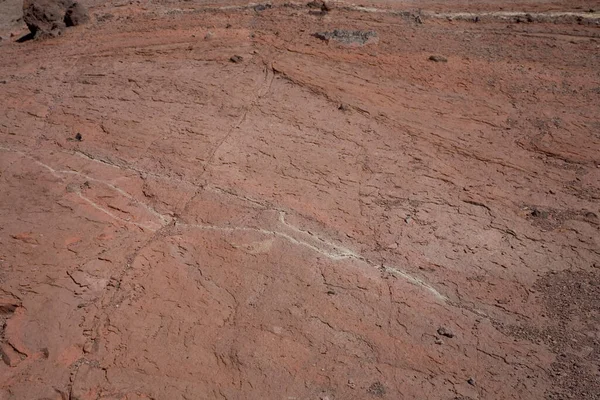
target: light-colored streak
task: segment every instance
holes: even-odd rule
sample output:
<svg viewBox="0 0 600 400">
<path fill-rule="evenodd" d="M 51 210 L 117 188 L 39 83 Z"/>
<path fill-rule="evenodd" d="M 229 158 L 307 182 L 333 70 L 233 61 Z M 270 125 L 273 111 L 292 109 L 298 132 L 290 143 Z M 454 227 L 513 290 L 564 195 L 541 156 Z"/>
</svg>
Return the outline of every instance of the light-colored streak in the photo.
<svg viewBox="0 0 600 400">
<path fill-rule="evenodd" d="M 305 247 L 334 261 L 351 260 L 365 264 L 375 268 L 383 268 L 384 271 L 403 279 L 430 292 L 438 299 L 444 301 L 448 301 L 447 297 L 440 293 L 431 285 L 419 278 L 412 275 L 405 271 L 395 267 L 384 265 L 379 265 L 370 261 L 365 257 L 346 248 L 337 245 L 300 229 L 286 222 L 284 213 L 282 212 L 279 217 L 279 221 L 286 227 L 297 233 L 308 236 L 312 239 L 320 241 L 334 250 L 330 251 L 324 248 L 318 247 L 304 240 L 298 239 L 284 232 L 259 228 L 228 226 L 222 226 L 203 224 L 196 224 L 176 223 L 177 226 L 209 231 L 207 230 L 227 232 L 252 232 L 281 238 L 295 245 Z"/>
<path fill-rule="evenodd" d="M 99 205 L 83 195 L 79 192 L 77 192 L 78 197 L 85 201 L 93 207 L 109 216 L 114 219 L 125 223 L 134 225 L 151 231 L 155 233 L 158 229 L 151 226 L 147 224 L 143 224 L 132 221 L 129 221 L 118 216 L 112 213 L 108 210 Z M 160 225 L 163 226 L 165 225 Z"/>
<path fill-rule="evenodd" d="M 144 208 L 150 213 L 161 220 L 162 223 L 158 225 L 164 226 L 170 222 L 170 218 L 158 212 L 150 206 L 140 201 L 130 194 L 122 189 L 107 181 L 98 179 L 76 171 L 68 170 L 57 170 L 50 166 L 21 151 L 0 146 L 1 151 L 2 150 L 13 152 L 30 159 L 37 165 L 49 171 L 52 176 L 59 179 L 63 179 L 63 175 L 77 175 L 89 181 L 96 182 L 107 186 L 114 190 L 121 195 L 134 202 Z M 78 196 L 97 209 L 117 220 L 155 231 L 156 229 L 149 227 L 149 225 L 126 220 L 115 215 L 90 199 L 77 192 Z"/>
<path fill-rule="evenodd" d="M 322 238 L 287 222 L 285 218 L 286 212 L 279 210 L 279 216 L 278 221 L 283 228 L 291 231 L 295 234 L 303 236 L 308 240 L 301 240 L 287 233 L 277 230 L 270 230 L 262 228 L 181 223 L 175 221 L 175 227 L 181 227 L 208 231 L 231 232 L 251 232 L 280 238 L 294 245 L 304 247 L 333 261 L 351 260 L 377 268 L 381 268 L 385 271 L 430 292 L 438 299 L 445 302 L 449 299 L 439 292 L 431 285 L 419 278 L 399 268 L 375 263 L 349 249 Z M 161 214 L 146 204 L 141 202 L 120 188 L 109 182 L 97 179 L 75 171 L 57 170 L 48 165 L 21 151 L 0 146 L 1 150 L 17 153 L 32 160 L 38 165 L 51 173 L 54 177 L 62 179 L 64 175 L 71 174 L 81 176 L 88 180 L 105 184 L 120 194 L 142 206 L 159 218 L 162 223 L 156 224 L 158 227 L 148 224 L 144 224 L 126 220 L 114 214 L 105 208 L 86 197 L 80 192 L 75 193 L 83 200 L 99 211 L 116 220 L 155 232 L 159 229 L 167 225 L 172 221 L 170 217 Z M 213 188 L 213 192 L 242 199 L 250 203 L 264 205 L 259 201 L 234 194 L 227 190 L 219 188 Z M 320 247 L 310 243 L 309 241 L 320 242 L 325 246 Z"/>
<path fill-rule="evenodd" d="M 518 17 L 525 18 L 532 18 L 542 20 L 546 18 L 556 18 L 573 17 L 591 21 L 598 21 L 600 18 L 600 12 L 583 12 L 561 11 L 535 12 L 513 11 L 492 11 L 470 12 L 465 11 L 449 12 L 444 13 L 425 10 L 421 10 L 417 12 L 413 9 L 403 9 L 385 8 L 367 7 L 339 1 L 335 1 L 334 3 L 338 9 L 350 11 L 406 16 L 410 15 L 414 16 L 418 15 L 425 18 L 438 19 L 471 19 L 477 17 L 486 17 L 498 20 L 502 20 L 513 19 Z M 201 12 L 220 11 L 244 11 L 252 9 L 261 3 L 249 3 L 244 5 L 220 6 L 222 7 L 208 6 L 185 9 L 173 8 L 163 11 L 163 13 L 171 14 L 175 13 L 182 14 L 188 14 Z M 302 2 L 289 2 L 286 4 L 302 7 L 306 4 Z"/>
</svg>

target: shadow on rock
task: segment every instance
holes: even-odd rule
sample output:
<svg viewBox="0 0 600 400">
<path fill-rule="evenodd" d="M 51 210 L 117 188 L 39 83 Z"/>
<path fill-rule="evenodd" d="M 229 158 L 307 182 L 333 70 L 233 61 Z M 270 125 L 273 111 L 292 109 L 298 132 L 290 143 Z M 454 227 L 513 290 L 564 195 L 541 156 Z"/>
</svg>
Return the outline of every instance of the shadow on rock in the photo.
<svg viewBox="0 0 600 400">
<path fill-rule="evenodd" d="M 23 7 L 23 19 L 31 32 L 31 36 L 27 35 L 16 41 L 23 42 L 33 38 L 55 37 L 61 34 L 65 28 L 82 24 L 89 21 L 89 16 L 86 8 L 80 3 L 70 0 L 24 0 Z"/>
</svg>

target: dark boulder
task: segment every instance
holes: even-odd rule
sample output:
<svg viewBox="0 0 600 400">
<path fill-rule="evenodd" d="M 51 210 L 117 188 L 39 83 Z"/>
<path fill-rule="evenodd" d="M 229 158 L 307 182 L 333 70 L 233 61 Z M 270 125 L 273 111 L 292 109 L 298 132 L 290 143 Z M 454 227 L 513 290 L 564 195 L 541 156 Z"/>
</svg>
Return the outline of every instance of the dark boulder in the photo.
<svg viewBox="0 0 600 400">
<path fill-rule="evenodd" d="M 24 0 L 23 7 L 23 18 L 33 36 L 37 38 L 47 36 L 56 36 L 61 34 L 65 27 L 78 25 L 88 21 L 89 17 L 87 11 L 83 5 L 72 0 Z"/>
</svg>

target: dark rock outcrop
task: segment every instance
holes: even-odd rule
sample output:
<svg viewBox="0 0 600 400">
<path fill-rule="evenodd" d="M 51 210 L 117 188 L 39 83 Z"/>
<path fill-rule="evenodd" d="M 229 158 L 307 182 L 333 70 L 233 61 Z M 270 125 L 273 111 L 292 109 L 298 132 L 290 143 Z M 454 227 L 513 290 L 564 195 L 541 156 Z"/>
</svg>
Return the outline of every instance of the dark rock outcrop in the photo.
<svg viewBox="0 0 600 400">
<path fill-rule="evenodd" d="M 326 41 L 334 40 L 344 44 L 349 44 L 364 45 L 369 43 L 373 43 L 377 42 L 378 34 L 374 31 L 343 30 L 337 29 L 329 32 L 318 32 L 313 34 L 313 36 L 319 39 Z"/>
<path fill-rule="evenodd" d="M 89 18 L 86 8 L 80 3 L 75 2 L 72 0 L 24 0 L 23 7 L 23 18 L 33 36 L 37 38 L 41 37 L 54 36 L 60 35 L 66 27 L 78 25 L 87 22 Z"/>
<path fill-rule="evenodd" d="M 89 21 L 89 15 L 86 8 L 80 3 L 74 2 L 72 6 L 68 8 L 65 14 L 64 20 L 66 27 L 76 26 L 85 23 Z"/>
</svg>

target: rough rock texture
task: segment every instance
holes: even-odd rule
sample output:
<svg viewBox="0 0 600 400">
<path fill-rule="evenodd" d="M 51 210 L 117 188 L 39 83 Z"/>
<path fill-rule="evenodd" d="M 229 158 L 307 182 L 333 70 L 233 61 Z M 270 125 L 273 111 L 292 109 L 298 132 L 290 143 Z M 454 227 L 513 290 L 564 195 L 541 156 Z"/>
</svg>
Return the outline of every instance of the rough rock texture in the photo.
<svg viewBox="0 0 600 400">
<path fill-rule="evenodd" d="M 75 26 L 85 23 L 89 21 L 89 15 L 87 9 L 80 3 L 76 3 L 73 4 L 66 10 L 64 18 L 65 25 L 68 27 Z"/>
<path fill-rule="evenodd" d="M 32 34 L 37 35 L 49 34 L 54 35 L 59 34 L 65 27 L 64 17 L 67 9 L 73 4 L 72 0 L 24 0 L 23 5 L 23 15 L 24 21 L 30 30 Z"/>
<path fill-rule="evenodd" d="M 377 33 L 374 31 L 343 30 L 340 29 L 336 29 L 328 32 L 318 32 L 313 35 L 320 39 L 325 41 L 334 40 L 341 43 L 350 45 L 355 44 L 360 45 L 364 45 L 368 43 L 377 43 Z"/>
<path fill-rule="evenodd" d="M 587 23 L 511 23 L 502 14 L 487 14 L 478 22 L 429 17 L 425 8 L 421 25 L 404 9 L 362 11 L 339 7 L 324 17 L 278 3 L 259 13 L 243 2 L 204 6 L 202 2 L 159 1 L 139 4 L 105 2 L 95 6 L 93 24 L 59 40 L 0 43 L 0 385 L 0 399 L 516 399 L 598 399 L 600 241 L 600 74 L 597 57 L 600 40 L 593 13 L 573 10 L 571 4 L 590 7 L 590 2 L 492 2 L 496 6 L 559 18 L 563 9 Z M 380 43 L 356 48 L 317 40 L 311 34 L 335 29 L 378 33 Z M 469 8 L 445 9 L 454 16 L 484 6 Z M 428 61 L 431 54 L 443 54 L 448 63 Z M 243 63 L 230 62 L 231 55 L 243 56 Z"/>
<path fill-rule="evenodd" d="M 72 0 L 24 0 L 23 5 L 23 19 L 32 34 L 37 37 L 44 36 L 54 36 L 58 35 L 63 31 L 65 27 L 78 25 L 87 22 L 89 18 L 87 10 L 83 5 Z"/>
</svg>

